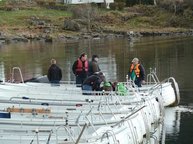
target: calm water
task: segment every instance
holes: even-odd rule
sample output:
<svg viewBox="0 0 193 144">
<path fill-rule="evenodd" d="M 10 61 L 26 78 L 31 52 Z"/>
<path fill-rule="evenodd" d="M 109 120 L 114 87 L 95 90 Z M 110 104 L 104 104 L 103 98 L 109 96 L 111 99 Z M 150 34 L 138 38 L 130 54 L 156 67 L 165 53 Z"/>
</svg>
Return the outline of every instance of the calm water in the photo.
<svg viewBox="0 0 193 144">
<path fill-rule="evenodd" d="M 171 144 L 188 144 L 193 143 L 193 91 L 193 80 L 192 76 L 193 64 L 193 37 L 181 37 L 171 38 L 157 37 L 155 38 L 150 37 L 146 38 L 142 38 L 130 40 L 124 39 L 102 39 L 75 41 L 71 42 L 51 43 L 38 42 L 26 43 L 17 43 L 6 45 L 0 45 L 0 59 L 4 65 L 6 73 L 6 78 L 9 79 L 11 75 L 11 69 L 16 66 L 21 68 L 24 79 L 29 79 L 41 75 L 45 75 L 50 64 L 50 58 L 56 58 L 58 65 L 62 68 L 63 74 L 63 80 L 69 81 L 70 80 L 74 80 L 74 75 L 72 74 L 71 67 L 73 63 L 82 52 L 87 52 L 89 59 L 94 54 L 98 54 L 100 58 L 99 62 L 101 69 L 105 74 L 109 81 L 124 81 L 128 70 L 128 66 L 133 57 L 138 57 L 145 68 L 147 73 L 149 72 L 149 68 L 156 68 L 157 74 L 160 80 L 170 77 L 174 77 L 178 83 L 180 88 L 181 98 L 180 106 L 173 108 L 168 108 L 166 111 L 165 137 L 162 141 L 162 143 Z M 20 79 L 17 77 L 16 81 Z"/>
</svg>

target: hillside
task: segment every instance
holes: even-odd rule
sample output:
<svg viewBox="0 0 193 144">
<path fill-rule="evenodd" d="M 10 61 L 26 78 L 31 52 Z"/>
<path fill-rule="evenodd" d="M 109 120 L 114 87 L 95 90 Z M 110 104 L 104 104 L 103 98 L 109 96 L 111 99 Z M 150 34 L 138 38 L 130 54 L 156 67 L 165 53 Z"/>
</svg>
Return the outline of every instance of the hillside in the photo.
<svg viewBox="0 0 193 144">
<path fill-rule="evenodd" d="M 103 36 L 110 33 L 119 35 L 130 36 L 131 34 L 148 36 L 149 35 L 169 35 L 174 33 L 181 34 L 192 34 L 193 23 L 192 12 L 191 10 L 186 10 L 183 15 L 177 15 L 164 9 L 155 6 L 149 5 L 147 6 L 143 5 L 139 5 L 131 7 L 126 7 L 122 10 L 108 10 L 97 6 L 93 4 L 79 5 L 65 5 L 53 3 L 39 3 L 35 2 L 31 3 L 22 1 L 14 2 L 0 1 L 0 39 L 3 40 L 8 41 L 12 39 L 19 41 L 23 41 L 45 39 L 48 41 L 52 41 L 54 39 L 64 39 L 82 37 L 86 38 L 90 37 L 94 37 Z"/>
</svg>

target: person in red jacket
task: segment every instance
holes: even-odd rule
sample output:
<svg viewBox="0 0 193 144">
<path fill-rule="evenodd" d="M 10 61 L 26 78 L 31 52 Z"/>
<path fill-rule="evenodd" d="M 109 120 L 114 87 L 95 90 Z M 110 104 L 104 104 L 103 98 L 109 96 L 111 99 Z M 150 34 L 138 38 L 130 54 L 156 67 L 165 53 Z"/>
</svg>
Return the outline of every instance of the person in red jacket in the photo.
<svg viewBox="0 0 193 144">
<path fill-rule="evenodd" d="M 130 68 L 128 73 L 129 79 L 130 79 L 139 87 L 143 86 L 141 85 L 145 83 L 145 71 L 144 67 L 140 63 L 138 58 L 134 58 L 132 61 L 132 65 L 131 63 Z"/>
<path fill-rule="evenodd" d="M 88 72 L 89 66 L 87 58 L 87 55 L 84 53 L 82 53 L 79 58 L 75 61 L 72 67 L 72 70 L 73 72 L 76 77 L 76 83 L 77 87 L 81 87 L 83 82 L 88 76 Z"/>
</svg>

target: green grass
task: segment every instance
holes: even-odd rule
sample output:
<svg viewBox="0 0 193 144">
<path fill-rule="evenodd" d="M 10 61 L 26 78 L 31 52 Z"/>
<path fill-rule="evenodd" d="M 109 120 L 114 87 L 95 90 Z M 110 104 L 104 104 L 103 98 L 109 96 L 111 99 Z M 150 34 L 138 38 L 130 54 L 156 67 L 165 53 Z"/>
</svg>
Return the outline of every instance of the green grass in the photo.
<svg viewBox="0 0 193 144">
<path fill-rule="evenodd" d="M 6 2 L 6 0 L 0 0 L 0 6 L 4 6 Z"/>
<path fill-rule="evenodd" d="M 37 8 L 35 9 L 26 10 L 22 10 L 8 11 L 0 10 L 0 26 L 6 25 L 9 26 L 23 26 L 27 24 L 27 20 L 33 16 L 44 19 L 50 20 L 57 23 L 62 18 L 71 16 L 71 13 L 64 11 L 55 10 L 47 9 Z"/>
<path fill-rule="evenodd" d="M 92 22 L 99 28 L 97 29 L 103 28 L 109 30 L 115 31 L 119 30 L 126 31 L 134 29 L 139 30 L 157 30 L 159 31 L 168 27 L 170 30 L 174 24 L 174 28 L 182 28 L 187 25 L 186 23 L 192 24 L 192 16 L 187 20 L 181 21 L 184 19 L 177 15 L 174 17 L 173 13 L 167 11 L 153 6 L 135 6 L 137 7 L 128 8 L 123 11 L 117 11 L 102 9 L 93 8 L 93 12 L 95 17 Z M 69 33 L 75 33 L 72 31 L 63 31 L 63 23 L 65 18 L 73 19 L 73 9 L 78 14 L 82 11 L 84 12 L 86 6 L 74 6 L 69 5 L 58 7 L 54 7 L 56 9 L 48 9 L 52 7 L 48 5 L 43 6 L 37 5 L 29 5 L 29 3 L 24 3 L 16 5 L 14 3 L 10 4 L 6 4 L 5 1 L 0 2 L 0 30 L 10 31 L 15 33 L 25 31 L 25 32 L 29 31 L 33 31 L 35 33 L 42 32 L 36 26 L 29 23 L 33 21 L 31 17 L 34 17 L 43 21 L 47 24 L 55 28 L 53 34 L 62 32 Z M 192 10 L 187 12 L 187 18 L 192 11 Z M 76 18 L 80 19 L 79 14 Z M 61 7 L 64 10 L 60 10 Z"/>
</svg>

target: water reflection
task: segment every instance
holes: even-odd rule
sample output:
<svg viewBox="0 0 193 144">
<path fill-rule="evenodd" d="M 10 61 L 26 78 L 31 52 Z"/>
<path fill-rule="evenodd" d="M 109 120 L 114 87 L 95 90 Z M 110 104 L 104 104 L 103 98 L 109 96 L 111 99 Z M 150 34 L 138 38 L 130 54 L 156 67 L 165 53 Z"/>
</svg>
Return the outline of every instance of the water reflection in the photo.
<svg viewBox="0 0 193 144">
<path fill-rule="evenodd" d="M 73 62 L 79 57 L 80 53 L 85 52 L 87 53 L 89 58 L 94 54 L 99 55 L 99 64 L 102 70 L 106 75 L 108 81 L 125 81 L 125 77 L 127 73 L 130 62 L 134 57 L 138 57 L 141 61 L 148 74 L 150 67 L 157 69 L 157 74 L 161 81 L 166 78 L 171 77 L 175 78 L 179 85 L 181 97 L 181 106 L 174 109 L 166 110 L 166 130 L 165 128 L 166 138 L 164 142 L 170 144 L 170 143 L 181 144 L 188 143 L 183 141 L 184 139 L 193 144 L 193 137 L 190 135 L 193 133 L 192 126 L 193 115 L 191 111 L 193 104 L 193 82 L 191 74 L 193 70 L 193 48 L 193 37 L 148 37 L 146 38 L 137 38 L 130 40 L 121 38 L 117 39 L 107 39 L 85 40 L 69 42 L 47 43 L 42 42 L 22 43 L 14 43 L 7 45 L 1 45 L 0 52 L 0 60 L 4 62 L 5 76 L 9 80 L 11 68 L 17 66 L 21 68 L 24 79 L 29 79 L 41 75 L 45 75 L 50 64 L 50 58 L 56 58 L 58 65 L 62 68 L 63 76 L 63 80 L 73 80 L 75 79 L 71 69 Z"/>
<path fill-rule="evenodd" d="M 175 133 L 179 133 L 180 129 L 180 125 L 181 111 L 180 113 L 177 109 L 176 111 L 176 107 L 174 108 L 166 108 L 165 112 L 164 123 L 165 129 L 167 136 L 177 134 Z"/>
<path fill-rule="evenodd" d="M 4 62 L 6 74 L 5 77 L 8 79 L 10 76 L 10 72 L 12 67 L 17 66 L 21 68 L 25 80 L 41 75 L 47 74 L 47 70 L 49 66 L 49 62 L 51 58 L 55 58 L 57 62 L 62 69 L 63 73 L 63 80 L 67 81 L 74 80 L 74 76 L 71 69 L 73 62 L 79 57 L 80 53 L 85 52 L 87 53 L 90 59 L 93 54 L 97 54 L 100 58 L 99 63 L 102 71 L 106 74 L 108 81 L 125 81 L 125 77 L 127 73 L 130 62 L 134 57 L 138 57 L 148 73 L 150 67 L 157 69 L 157 74 L 161 81 L 162 80 L 171 76 L 175 78 L 178 83 L 180 88 L 180 92 L 183 93 L 181 99 L 183 104 L 192 101 L 191 95 L 193 90 L 193 80 L 191 80 L 191 72 L 193 69 L 192 64 L 193 66 L 193 48 L 193 37 L 177 37 L 173 38 L 163 37 L 149 37 L 145 38 L 137 38 L 130 40 L 121 38 L 117 39 L 105 39 L 85 40 L 69 42 L 48 43 L 42 42 L 20 43 L 14 43 L 7 45 L 2 45 L 0 51 L 0 60 Z"/>
<path fill-rule="evenodd" d="M 150 37 L 148 38 L 141 38 L 130 41 L 127 39 L 109 39 L 87 40 L 63 43 L 48 43 L 40 42 L 24 43 L 20 43 L 12 44 L 4 46 L 0 49 L 0 57 L 2 62 L 3 60 L 5 64 L 6 76 L 8 77 L 10 72 L 10 68 L 17 66 L 21 67 L 23 73 L 25 78 L 29 78 L 44 74 L 47 74 L 47 70 L 49 66 L 49 62 L 51 58 L 55 58 L 62 69 L 64 75 L 63 80 L 74 80 L 74 75 L 72 74 L 71 67 L 74 61 L 79 57 L 80 53 L 85 52 L 87 53 L 89 58 L 91 58 L 92 54 L 97 54 L 101 57 L 99 63 L 102 67 L 101 68 L 108 76 L 108 80 L 113 80 L 124 81 L 127 73 L 129 64 L 133 57 L 138 57 L 141 61 L 145 68 L 148 74 L 150 67 L 157 68 L 157 74 L 161 80 L 166 78 L 172 76 L 179 82 L 179 87 L 184 90 L 186 89 L 188 90 L 193 89 L 193 81 L 189 79 L 191 70 L 192 72 L 193 58 L 192 59 L 193 52 L 192 46 L 193 46 L 193 37 L 173 38 L 168 38 Z"/>
<path fill-rule="evenodd" d="M 193 130 L 192 129 L 192 124 L 191 120 L 192 122 L 193 110 L 191 107 L 183 106 L 176 106 L 178 107 L 170 108 L 166 108 L 165 113 L 164 121 L 163 136 L 166 137 L 162 139 L 162 144 L 171 144 L 169 143 L 182 144 L 180 143 L 186 144 L 191 143 L 193 139 L 191 135 L 192 135 Z M 187 135 L 191 136 L 187 139 L 192 140 L 190 141 L 184 140 L 184 137 L 188 136 Z M 188 133 L 184 132 L 188 130 L 189 131 Z M 187 125 L 185 124 L 189 125 L 188 127 L 183 125 Z M 187 120 L 188 118 L 189 120 L 188 122 Z M 182 137 L 183 139 L 181 139 Z"/>
<path fill-rule="evenodd" d="M 5 82 L 5 75 L 4 70 L 5 72 L 4 66 L 4 62 L 2 62 L 4 61 L 0 62 L 0 71 L 1 69 L 0 74 L 0 80 L 1 82 Z"/>
</svg>

